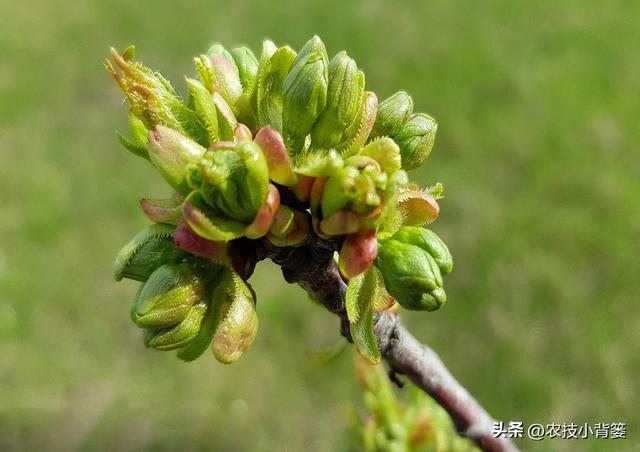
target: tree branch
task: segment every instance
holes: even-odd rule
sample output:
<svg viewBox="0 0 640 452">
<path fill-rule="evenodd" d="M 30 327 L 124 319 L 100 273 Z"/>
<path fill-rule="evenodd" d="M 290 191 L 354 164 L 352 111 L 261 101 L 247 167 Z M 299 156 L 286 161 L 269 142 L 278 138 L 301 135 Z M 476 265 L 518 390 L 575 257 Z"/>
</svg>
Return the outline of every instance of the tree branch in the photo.
<svg viewBox="0 0 640 452">
<path fill-rule="evenodd" d="M 518 451 L 517 447 L 507 438 L 495 438 L 492 434 L 493 419 L 487 412 L 451 374 L 434 351 L 421 343 L 403 326 L 398 316 L 387 311 L 376 316 L 374 329 L 382 356 L 389 366 L 392 373 L 405 375 L 432 397 L 449 413 L 460 435 L 468 438 L 485 451 Z M 341 319 L 341 332 L 344 337 L 351 341 L 345 304 L 346 285 L 341 277 L 332 255 L 339 247 L 339 243 L 323 240 L 316 236 L 303 246 L 292 248 L 278 248 L 264 240 L 257 254 L 258 259 L 269 258 L 281 267 L 285 281 L 298 284 L 330 311 Z"/>
</svg>

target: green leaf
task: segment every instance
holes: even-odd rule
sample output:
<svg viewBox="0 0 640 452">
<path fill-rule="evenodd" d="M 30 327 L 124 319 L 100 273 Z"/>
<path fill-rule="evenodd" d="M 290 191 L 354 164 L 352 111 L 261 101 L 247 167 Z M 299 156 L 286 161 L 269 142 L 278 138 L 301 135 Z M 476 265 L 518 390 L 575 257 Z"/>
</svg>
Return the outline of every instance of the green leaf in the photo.
<svg viewBox="0 0 640 452">
<path fill-rule="evenodd" d="M 345 301 L 351 334 L 358 352 L 369 362 L 374 364 L 380 361 L 380 354 L 373 328 L 373 317 L 374 305 L 376 301 L 376 294 L 378 286 L 378 275 L 373 266 L 368 271 L 350 280 L 347 289 Z"/>
<path fill-rule="evenodd" d="M 241 237 L 244 233 L 245 225 L 237 221 L 217 215 L 214 211 L 205 204 L 199 192 L 193 191 L 184 202 L 183 209 L 184 218 L 192 229 L 200 236 L 213 241 L 229 241 Z"/>
<path fill-rule="evenodd" d="M 141 147 L 137 145 L 132 141 L 127 138 L 119 132 L 116 132 L 117 137 L 120 144 L 126 149 L 133 154 L 144 159 L 149 160 L 149 156 L 146 147 Z"/>
<path fill-rule="evenodd" d="M 366 361 L 372 364 L 377 364 L 381 358 L 374 332 L 374 321 L 372 309 L 370 308 L 361 314 L 359 320 L 355 323 L 350 323 L 350 332 L 357 350 Z"/>
<path fill-rule="evenodd" d="M 155 270 L 164 264 L 174 264 L 180 262 L 189 255 L 176 246 L 172 238 L 174 227 L 166 224 L 154 224 L 142 230 L 128 243 L 119 252 L 114 265 L 114 277 L 117 281 L 126 278 L 145 282 Z"/>
</svg>

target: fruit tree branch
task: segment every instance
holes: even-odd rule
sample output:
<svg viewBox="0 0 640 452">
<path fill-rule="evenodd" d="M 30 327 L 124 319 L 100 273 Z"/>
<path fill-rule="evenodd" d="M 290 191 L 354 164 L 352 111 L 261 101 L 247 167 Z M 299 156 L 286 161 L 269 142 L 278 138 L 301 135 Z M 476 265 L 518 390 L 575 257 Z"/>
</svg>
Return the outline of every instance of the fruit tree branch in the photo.
<svg viewBox="0 0 640 452">
<path fill-rule="evenodd" d="M 454 423 L 459 434 L 471 440 L 484 451 L 518 451 L 517 447 L 507 438 L 495 438 L 492 434 L 493 419 L 488 413 L 451 374 L 434 351 L 421 343 L 403 326 L 398 316 L 387 311 L 375 317 L 375 331 L 382 357 L 387 363 L 393 373 L 405 375 L 433 398 L 448 412 Z M 303 246 L 292 248 L 278 248 L 265 241 L 262 248 L 258 253 L 258 259 L 270 258 L 280 266 L 287 282 L 298 284 L 330 311 L 341 318 L 341 334 L 351 341 L 345 303 L 346 284 L 341 277 L 333 258 L 333 253 L 338 244 L 322 240 L 315 236 L 310 242 Z"/>
</svg>

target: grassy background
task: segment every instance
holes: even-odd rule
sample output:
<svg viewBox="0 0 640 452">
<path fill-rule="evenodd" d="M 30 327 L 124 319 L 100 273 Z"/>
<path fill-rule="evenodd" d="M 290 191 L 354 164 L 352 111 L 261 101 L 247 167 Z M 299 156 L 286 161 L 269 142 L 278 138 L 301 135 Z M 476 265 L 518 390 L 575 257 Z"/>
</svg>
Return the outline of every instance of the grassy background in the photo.
<svg viewBox="0 0 640 452">
<path fill-rule="evenodd" d="M 433 228 L 448 241 L 457 267 L 446 283 L 450 302 L 437 313 L 404 315 L 416 335 L 438 350 L 455 375 L 500 419 L 530 422 L 627 422 L 630 440 L 522 443 L 527 450 L 632 450 L 639 442 L 640 313 L 638 309 L 640 218 L 639 95 L 640 48 L 639 3 L 628 1 L 437 1 L 423 2 L 347 1 L 279 2 L 125 1 L 11 2 L 0 0 L 0 249 L 0 449 L 163 450 L 338 450 L 344 446 L 344 404 L 361 397 L 352 378 L 352 359 L 347 355 L 329 366 L 317 367 L 305 360 L 303 352 L 338 342 L 336 319 L 309 303 L 300 289 L 284 284 L 272 263 L 261 264 L 253 281 L 260 296 L 261 331 L 255 344 L 236 366 L 222 367 L 209 356 L 186 366 L 169 354 L 145 351 L 139 332 L 127 318 L 135 283 L 112 281 L 112 260 L 120 246 L 146 223 L 136 204 L 141 196 L 164 196 L 169 190 L 142 160 L 131 157 L 117 145 L 113 130 L 126 128 L 126 110 L 114 85 L 100 65 L 109 45 L 137 44 L 139 57 L 183 87 L 182 76 L 193 73 L 189 60 L 215 39 L 229 46 L 244 42 L 257 50 L 264 36 L 299 48 L 314 32 L 322 37 L 332 55 L 345 47 L 367 74 L 367 86 L 384 97 L 403 87 L 414 96 L 417 110 L 430 112 L 441 122 L 434 155 L 413 177 L 423 183 L 444 182 L 446 189 L 441 218 Z"/>
</svg>

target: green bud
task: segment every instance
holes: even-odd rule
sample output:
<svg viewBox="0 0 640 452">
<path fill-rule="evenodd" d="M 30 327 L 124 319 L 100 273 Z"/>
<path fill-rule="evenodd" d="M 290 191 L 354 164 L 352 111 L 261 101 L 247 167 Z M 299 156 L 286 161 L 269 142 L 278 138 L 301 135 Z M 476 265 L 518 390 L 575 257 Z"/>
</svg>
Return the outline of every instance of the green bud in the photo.
<svg viewBox="0 0 640 452">
<path fill-rule="evenodd" d="M 341 209 L 349 209 L 364 217 L 370 214 L 381 205 L 382 200 L 381 196 L 386 186 L 387 178 L 376 161 L 365 156 L 354 156 L 345 162 L 346 166 L 336 171 L 327 181 L 323 190 L 321 203 L 323 218 L 327 218 L 333 213 Z"/>
<path fill-rule="evenodd" d="M 183 347 L 193 341 L 197 337 L 202 325 L 207 309 L 206 303 L 200 302 L 190 308 L 180 323 L 175 326 L 169 328 L 163 329 L 156 334 L 148 342 L 148 346 L 160 350 L 172 350 Z"/>
<path fill-rule="evenodd" d="M 304 144 L 305 137 L 309 134 L 314 123 L 325 108 L 327 99 L 328 79 L 328 59 L 325 47 L 319 37 L 315 36 L 304 45 L 297 57 L 292 68 L 284 82 L 283 91 L 283 130 L 286 141 L 290 140 L 294 145 L 290 150 L 293 154 L 300 152 Z"/>
<path fill-rule="evenodd" d="M 450 273 L 453 267 L 452 257 L 447 246 L 432 230 L 419 227 L 407 226 L 402 228 L 392 236 L 392 240 L 397 240 L 401 242 L 414 245 L 419 247 L 430 254 L 438 265 L 443 276 Z"/>
<path fill-rule="evenodd" d="M 437 128 L 437 124 L 435 120 L 426 114 L 413 114 L 407 121 L 400 130 L 394 137 L 400 148 L 402 159 L 402 168 L 408 170 L 416 168 L 422 165 L 431 152 L 435 139 Z"/>
<path fill-rule="evenodd" d="M 239 73 L 232 56 L 225 50 L 223 54 L 218 54 L 202 55 L 194 59 L 194 64 L 204 86 L 212 93 L 218 93 L 231 108 L 234 113 L 238 114 L 238 100 L 243 93 Z"/>
<path fill-rule="evenodd" d="M 216 107 L 219 133 L 219 139 L 227 141 L 233 140 L 234 134 L 238 124 L 237 120 L 230 106 L 219 93 L 215 92 L 213 95 L 213 100 Z"/>
<path fill-rule="evenodd" d="M 273 51 L 275 52 L 268 58 L 263 51 L 263 57 L 260 63 L 257 79 L 256 107 L 259 120 L 261 125 L 271 125 L 277 132 L 282 132 L 283 104 L 283 85 L 288 74 L 296 59 L 296 53 L 290 48 L 286 46 Z M 265 53 L 273 50 L 265 43 L 266 48 Z"/>
<path fill-rule="evenodd" d="M 142 230 L 126 245 L 119 252 L 114 265 L 114 276 L 117 282 L 125 278 L 145 282 L 158 267 L 164 264 L 174 264 L 180 262 L 189 255 L 176 246 L 171 237 L 175 227 L 164 224 L 154 224 Z"/>
<path fill-rule="evenodd" d="M 214 272 L 210 282 L 208 283 L 205 297 L 208 308 L 200 326 L 197 336 L 187 345 L 181 348 L 178 352 L 177 357 L 188 362 L 195 360 L 205 352 L 209 346 L 221 320 L 221 316 L 219 311 L 214 304 L 213 296 L 217 285 L 222 279 L 224 271 L 224 267 L 215 267 L 208 272 Z"/>
<path fill-rule="evenodd" d="M 347 156 L 356 154 L 365 144 L 370 134 L 376 118 L 378 106 L 378 101 L 376 95 L 372 92 L 366 90 L 363 94 L 359 109 L 354 120 L 345 131 L 341 141 L 335 148 L 342 154 Z"/>
<path fill-rule="evenodd" d="M 284 238 L 295 229 L 294 216 L 294 210 L 289 207 L 284 205 L 280 205 L 275 215 L 274 220 L 270 228 L 270 233 L 279 238 Z"/>
<path fill-rule="evenodd" d="M 377 116 L 371 135 L 372 137 L 385 136 L 394 138 L 409 118 L 413 111 L 413 102 L 411 97 L 404 91 L 399 91 L 380 103 Z"/>
<path fill-rule="evenodd" d="M 267 195 L 269 182 L 269 172 L 266 160 L 259 146 L 250 141 L 243 141 L 229 148 L 222 148 L 207 152 L 200 163 L 199 174 L 200 184 L 194 184 L 192 188 L 200 190 L 207 203 L 233 219 L 248 225 L 252 222 L 265 201 Z"/>
<path fill-rule="evenodd" d="M 311 135 L 313 147 L 327 149 L 331 148 L 339 144 L 346 129 L 354 120 L 359 109 L 364 89 L 364 74 L 358 70 L 355 62 L 344 51 L 337 54 L 330 62 L 328 68 L 328 74 L 329 80 L 326 107 L 314 125 Z"/>
<path fill-rule="evenodd" d="M 361 155 L 370 157 L 377 161 L 385 172 L 390 175 L 401 169 L 401 159 L 399 147 L 390 137 L 382 137 L 373 140 L 364 147 L 360 152 Z"/>
<path fill-rule="evenodd" d="M 158 73 L 153 71 L 140 63 L 132 61 L 135 52 L 131 46 L 121 56 L 114 48 L 110 49 L 112 59 L 121 72 L 117 72 L 112 63 L 107 59 L 104 64 L 107 70 L 113 77 L 128 100 L 131 112 L 150 130 L 159 125 L 167 126 L 188 135 L 200 143 L 206 142 L 206 131 L 203 124 L 194 111 L 187 107 L 168 81 Z"/>
<path fill-rule="evenodd" d="M 337 170 L 327 181 L 324 186 L 320 205 L 321 205 L 323 218 L 327 218 L 333 213 L 340 209 L 349 208 L 363 198 L 358 191 L 358 186 L 357 182 L 360 175 L 357 169 L 350 166 Z"/>
<path fill-rule="evenodd" d="M 182 194 L 187 194 L 189 190 L 186 180 L 188 166 L 195 163 L 198 163 L 204 154 L 206 149 L 179 132 L 173 129 L 164 126 L 158 125 L 155 130 L 149 131 L 148 139 L 149 143 L 148 147 L 150 159 L 152 163 L 167 182 L 177 191 Z"/>
<path fill-rule="evenodd" d="M 217 109 L 212 95 L 203 84 L 196 80 L 188 78 L 186 78 L 186 82 L 192 97 L 196 113 L 201 118 L 205 125 L 207 130 L 210 143 L 216 143 L 220 138 L 218 123 L 218 118 Z"/>
<path fill-rule="evenodd" d="M 228 51 L 225 48 L 222 44 L 218 43 L 213 43 L 209 48 L 207 52 L 207 56 L 221 56 L 225 58 L 229 61 L 233 63 L 234 61 L 232 54 Z"/>
<path fill-rule="evenodd" d="M 212 351 L 217 360 L 225 364 L 236 362 L 254 340 L 258 330 L 258 318 L 256 313 L 254 296 L 249 288 L 236 272 L 225 268 L 220 282 L 215 289 L 213 297 L 214 308 L 219 314 L 220 322 L 212 341 Z"/>
<path fill-rule="evenodd" d="M 262 48 L 262 52 L 259 59 L 255 83 L 251 88 L 247 96 L 253 111 L 258 112 L 258 104 L 257 100 L 258 88 L 261 78 L 263 78 L 271 57 L 278 48 L 271 40 L 264 40 Z"/>
<path fill-rule="evenodd" d="M 380 270 L 383 276 L 386 289 L 405 309 L 414 310 L 426 310 L 431 311 L 440 307 L 446 300 L 446 295 L 442 286 L 442 277 L 438 265 L 430 254 L 417 246 L 396 240 L 392 238 L 381 243 L 378 249 L 378 257 L 375 264 Z"/>
<path fill-rule="evenodd" d="M 139 327 L 156 329 L 174 326 L 183 320 L 193 305 L 201 300 L 203 296 L 204 286 L 202 278 L 196 274 L 190 264 L 185 263 L 178 265 L 164 265 L 156 269 L 145 283 L 135 299 L 131 314 L 133 320 Z"/>
<path fill-rule="evenodd" d="M 250 49 L 246 47 L 239 47 L 231 50 L 231 55 L 238 69 L 240 80 L 245 93 L 249 91 L 255 82 L 257 77 L 258 61 Z"/>
</svg>

